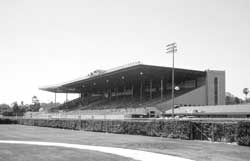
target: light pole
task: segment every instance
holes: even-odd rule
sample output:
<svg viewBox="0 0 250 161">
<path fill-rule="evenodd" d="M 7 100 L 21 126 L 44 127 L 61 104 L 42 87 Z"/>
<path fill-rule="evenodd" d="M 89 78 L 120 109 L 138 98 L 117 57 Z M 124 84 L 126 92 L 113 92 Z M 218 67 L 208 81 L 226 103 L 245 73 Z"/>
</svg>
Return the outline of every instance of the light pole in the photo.
<svg viewBox="0 0 250 161">
<path fill-rule="evenodd" d="M 174 101 L 174 85 L 175 87 L 174 80 L 175 82 L 174 78 L 175 74 L 174 76 L 174 55 L 176 51 L 177 53 L 177 47 L 176 43 L 172 43 L 167 45 L 166 46 L 166 53 L 169 53 L 167 54 L 171 53 L 173 55 L 172 64 L 173 64 L 172 71 L 172 118 L 174 118 L 174 106 L 175 102 Z"/>
</svg>

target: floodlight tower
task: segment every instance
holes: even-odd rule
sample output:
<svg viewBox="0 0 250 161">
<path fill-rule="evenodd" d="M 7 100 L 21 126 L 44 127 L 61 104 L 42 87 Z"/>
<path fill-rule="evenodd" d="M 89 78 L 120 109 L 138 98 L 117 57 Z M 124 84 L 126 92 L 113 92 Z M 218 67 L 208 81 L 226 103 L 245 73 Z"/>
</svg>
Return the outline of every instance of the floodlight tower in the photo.
<svg viewBox="0 0 250 161">
<path fill-rule="evenodd" d="M 174 73 L 175 69 L 174 71 L 174 55 L 177 51 L 177 47 L 176 43 L 172 43 L 167 45 L 166 46 L 166 53 L 169 54 L 169 53 L 173 55 L 172 64 L 173 64 L 172 69 L 172 118 L 174 118 L 174 103 L 175 105 L 174 98 L 174 86 L 175 88 L 174 80 L 175 82 L 174 78 L 175 74 Z"/>
</svg>

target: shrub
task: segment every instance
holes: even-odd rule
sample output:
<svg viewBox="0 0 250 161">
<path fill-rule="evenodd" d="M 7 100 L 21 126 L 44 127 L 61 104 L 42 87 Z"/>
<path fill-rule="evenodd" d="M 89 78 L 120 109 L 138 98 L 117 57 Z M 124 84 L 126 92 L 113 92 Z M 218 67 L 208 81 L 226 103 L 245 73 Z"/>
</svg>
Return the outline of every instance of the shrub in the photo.
<svg viewBox="0 0 250 161">
<path fill-rule="evenodd" d="M 236 123 L 235 122 L 217 121 L 201 122 L 203 121 L 165 120 L 80 120 L 65 120 L 51 119 L 47 120 L 43 119 L 12 119 L 0 118 L 0 124 L 16 124 L 14 123 L 25 125 L 47 127 L 89 131 L 115 133 L 124 134 L 143 135 L 150 136 L 174 138 L 194 140 L 206 140 L 222 142 L 237 142 L 239 145 L 250 146 L 250 121 L 244 121 Z"/>
<path fill-rule="evenodd" d="M 237 133 L 237 141 L 238 145 L 249 146 L 250 146 L 250 122 L 238 122 Z"/>
<path fill-rule="evenodd" d="M 0 124 L 16 124 L 17 123 L 16 120 L 7 118 L 0 118 Z"/>
</svg>

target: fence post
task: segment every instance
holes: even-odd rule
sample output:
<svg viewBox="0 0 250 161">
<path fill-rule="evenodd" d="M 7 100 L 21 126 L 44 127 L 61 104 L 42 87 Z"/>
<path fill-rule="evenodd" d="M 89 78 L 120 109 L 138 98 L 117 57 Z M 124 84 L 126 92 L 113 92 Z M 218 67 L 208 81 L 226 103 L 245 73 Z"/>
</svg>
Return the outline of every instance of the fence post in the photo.
<svg viewBox="0 0 250 161">
<path fill-rule="evenodd" d="M 214 123 L 212 123 L 212 142 L 214 142 Z"/>
<path fill-rule="evenodd" d="M 193 140 L 193 124 L 190 120 L 190 140 Z"/>
<path fill-rule="evenodd" d="M 49 127 L 48 123 L 49 124 L 50 115 L 47 115 L 47 122 L 46 127 Z"/>
<path fill-rule="evenodd" d="M 79 117 L 79 130 L 81 130 L 81 115 L 79 115 L 78 119 Z"/>
<path fill-rule="evenodd" d="M 238 121 L 235 127 L 235 131 L 234 140 L 236 142 L 238 142 L 237 138 L 238 132 L 238 127 L 239 123 Z"/>
<path fill-rule="evenodd" d="M 201 132 L 200 130 L 201 134 L 201 140 L 203 140 L 203 135 L 202 137 L 203 133 L 203 130 L 202 123 L 200 123 L 201 127 Z"/>
<path fill-rule="evenodd" d="M 227 141 L 226 140 L 225 125 L 223 122 L 223 136 L 224 134 L 223 138 L 223 142 Z"/>
</svg>

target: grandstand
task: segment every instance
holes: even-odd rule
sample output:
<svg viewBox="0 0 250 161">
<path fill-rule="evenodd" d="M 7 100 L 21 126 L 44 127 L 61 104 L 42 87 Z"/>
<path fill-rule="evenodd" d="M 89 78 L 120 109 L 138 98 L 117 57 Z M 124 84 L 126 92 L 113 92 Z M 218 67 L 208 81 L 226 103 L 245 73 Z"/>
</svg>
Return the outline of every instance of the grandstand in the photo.
<svg viewBox="0 0 250 161">
<path fill-rule="evenodd" d="M 78 114 L 83 117 L 87 117 L 87 115 L 97 115 L 101 116 L 112 115 L 120 115 L 126 117 L 158 117 L 161 113 L 171 108 L 171 92 L 172 68 L 160 66 L 146 65 L 139 62 L 136 62 L 108 70 L 97 70 L 83 77 L 64 83 L 38 88 L 43 91 L 54 92 L 56 98 L 56 93 L 79 93 L 79 98 L 67 102 L 62 105 L 52 108 L 50 112 L 56 112 L 61 111 L 65 114 Z M 175 93 L 175 102 L 178 106 L 225 105 L 225 71 L 217 71 L 211 70 L 201 71 L 175 68 L 175 86 L 177 87 Z"/>
</svg>

